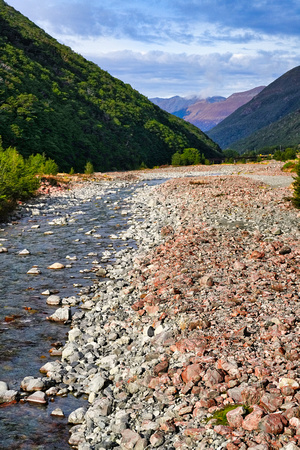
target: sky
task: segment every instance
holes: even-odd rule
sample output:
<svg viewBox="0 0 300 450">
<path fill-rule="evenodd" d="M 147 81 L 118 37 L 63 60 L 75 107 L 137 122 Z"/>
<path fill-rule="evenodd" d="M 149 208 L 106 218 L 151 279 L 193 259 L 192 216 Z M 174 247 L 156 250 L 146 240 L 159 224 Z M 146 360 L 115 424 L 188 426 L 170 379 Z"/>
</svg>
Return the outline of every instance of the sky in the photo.
<svg viewBox="0 0 300 450">
<path fill-rule="evenodd" d="M 227 97 L 233 93 L 245 91 L 258 86 L 267 85 L 292 68 L 300 65 L 300 0 L 30 0 L 5 0 L 7 4 L 15 8 L 56 39 L 95 63 L 115 77 L 120 79 L 149 98 L 155 97 L 190 96 L 195 95 L 205 98 L 209 96 L 220 95 Z"/>
</svg>

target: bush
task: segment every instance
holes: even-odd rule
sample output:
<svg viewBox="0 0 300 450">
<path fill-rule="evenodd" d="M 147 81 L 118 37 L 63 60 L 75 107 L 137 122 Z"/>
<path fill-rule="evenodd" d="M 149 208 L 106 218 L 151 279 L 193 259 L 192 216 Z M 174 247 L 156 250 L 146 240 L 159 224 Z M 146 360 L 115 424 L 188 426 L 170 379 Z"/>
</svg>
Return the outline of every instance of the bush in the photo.
<svg viewBox="0 0 300 450">
<path fill-rule="evenodd" d="M 87 174 L 92 174 L 94 173 L 94 169 L 93 164 L 89 161 L 88 160 L 85 166 L 85 170 L 84 173 Z"/>
<path fill-rule="evenodd" d="M 296 168 L 296 172 L 297 176 L 295 179 L 294 184 L 293 182 L 294 189 L 292 201 L 293 205 L 297 208 L 300 209 L 300 160 L 298 160 Z"/>
</svg>

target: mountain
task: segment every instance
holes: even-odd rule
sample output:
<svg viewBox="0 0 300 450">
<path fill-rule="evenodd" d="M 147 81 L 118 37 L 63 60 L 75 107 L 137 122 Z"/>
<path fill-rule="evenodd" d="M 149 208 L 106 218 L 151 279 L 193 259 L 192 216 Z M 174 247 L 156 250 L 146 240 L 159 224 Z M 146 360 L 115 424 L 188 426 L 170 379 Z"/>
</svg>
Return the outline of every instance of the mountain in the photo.
<svg viewBox="0 0 300 450">
<path fill-rule="evenodd" d="M 230 145 L 231 148 L 240 152 L 243 152 L 247 150 L 257 150 L 262 149 L 265 147 L 277 146 L 282 145 L 282 147 L 291 147 L 299 145 L 300 141 L 300 109 L 287 115 L 281 119 L 253 133 L 249 136 L 243 139 L 237 141 Z"/>
<path fill-rule="evenodd" d="M 300 109 L 300 66 L 297 66 L 274 81 L 249 102 L 238 109 L 207 133 L 213 139 L 223 148 L 234 148 L 241 152 L 248 149 L 248 143 L 251 142 L 252 147 L 257 149 L 267 145 L 279 144 L 284 145 L 289 145 L 294 141 L 298 143 L 297 137 L 298 129 L 297 121 L 298 115 L 296 112 Z M 288 135 L 284 130 L 284 126 L 289 126 L 289 120 L 287 116 L 292 113 L 296 113 L 290 117 L 293 117 L 292 134 Z M 267 140 L 265 132 L 268 133 L 269 137 Z M 261 139 L 265 142 L 263 146 Z M 251 137 L 250 141 L 247 139 Z"/>
<path fill-rule="evenodd" d="M 214 127 L 241 106 L 249 101 L 260 92 L 264 89 L 264 85 L 250 90 L 233 94 L 227 98 L 219 96 L 209 97 L 205 99 L 196 96 L 192 97 L 182 97 L 176 96 L 168 99 L 160 98 L 155 98 L 149 99 L 154 103 L 169 112 L 195 125 L 203 131 L 207 131 Z"/>
<path fill-rule="evenodd" d="M 195 103 L 187 108 L 187 114 L 182 118 L 195 125 L 204 131 L 207 131 L 214 127 L 237 109 L 249 101 L 265 88 L 261 86 L 250 90 L 233 94 L 223 101 L 220 101 L 216 103 L 211 103 L 209 102 L 205 103 L 202 101 Z"/>
<path fill-rule="evenodd" d="M 2 0 L 0 0 L 0 132 L 4 149 L 12 145 L 25 157 L 37 153 L 41 153 L 57 162 L 61 170 L 68 171 L 73 167 L 77 171 L 82 171 L 87 161 L 91 162 L 97 171 L 138 168 L 143 161 L 149 167 L 171 162 L 171 155 L 181 149 L 192 147 L 196 148 L 208 158 L 218 157 L 221 149 L 196 127 L 162 110 L 130 86 L 117 79 L 58 42 Z"/>
</svg>

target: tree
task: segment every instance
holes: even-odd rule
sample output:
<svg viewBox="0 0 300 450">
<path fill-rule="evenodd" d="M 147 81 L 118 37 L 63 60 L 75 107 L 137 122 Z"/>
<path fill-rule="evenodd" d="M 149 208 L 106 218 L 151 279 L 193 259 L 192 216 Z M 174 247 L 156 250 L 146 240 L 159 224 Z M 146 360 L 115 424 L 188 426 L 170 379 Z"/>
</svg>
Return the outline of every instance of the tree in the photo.
<svg viewBox="0 0 300 450">
<path fill-rule="evenodd" d="M 84 173 L 87 174 L 92 174 L 94 173 L 94 169 L 93 164 L 89 161 L 88 160 L 85 166 L 85 170 Z"/>
</svg>

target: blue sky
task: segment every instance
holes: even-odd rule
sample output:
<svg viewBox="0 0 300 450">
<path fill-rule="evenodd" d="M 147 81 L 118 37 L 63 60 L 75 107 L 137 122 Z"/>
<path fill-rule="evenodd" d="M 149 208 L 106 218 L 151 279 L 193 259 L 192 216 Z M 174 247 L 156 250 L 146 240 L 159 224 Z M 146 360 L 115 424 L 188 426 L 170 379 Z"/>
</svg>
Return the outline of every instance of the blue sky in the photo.
<svg viewBox="0 0 300 450">
<path fill-rule="evenodd" d="M 176 95 L 187 96 L 195 94 L 204 97 L 215 95 L 222 95 L 226 97 L 233 93 L 247 90 L 262 85 L 267 85 L 287 71 L 300 64 L 300 2 L 295 0 L 96 0 L 5 0 L 8 4 L 22 13 L 62 43 L 67 45 L 114 76 L 129 84 L 148 97 L 170 97 Z"/>
</svg>

